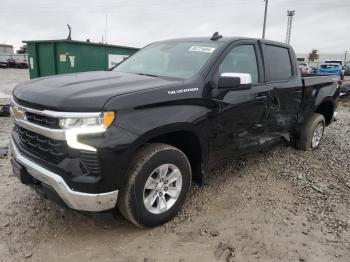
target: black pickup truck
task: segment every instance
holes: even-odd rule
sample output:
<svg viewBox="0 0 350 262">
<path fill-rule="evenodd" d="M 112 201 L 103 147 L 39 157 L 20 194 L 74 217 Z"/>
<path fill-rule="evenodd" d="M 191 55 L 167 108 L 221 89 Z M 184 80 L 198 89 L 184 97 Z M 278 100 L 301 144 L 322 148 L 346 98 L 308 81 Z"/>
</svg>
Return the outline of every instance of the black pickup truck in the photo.
<svg viewBox="0 0 350 262">
<path fill-rule="evenodd" d="M 282 43 L 257 39 L 224 37 L 215 34 L 211 37 L 175 39 L 150 44 L 110 71 L 78 73 L 40 78 L 18 85 L 13 92 L 11 109 L 14 120 L 11 145 L 14 174 L 24 183 L 31 186 L 42 195 L 75 210 L 95 212 L 118 209 L 130 221 L 136 225 L 146 227 L 156 226 L 170 220 L 182 207 L 193 181 L 201 183 L 210 167 L 222 160 L 255 150 L 261 150 L 282 140 L 292 141 L 302 150 L 313 150 L 319 146 L 325 127 L 333 122 L 339 93 L 339 77 L 302 77 L 298 69 L 295 53 L 290 46 Z"/>
</svg>

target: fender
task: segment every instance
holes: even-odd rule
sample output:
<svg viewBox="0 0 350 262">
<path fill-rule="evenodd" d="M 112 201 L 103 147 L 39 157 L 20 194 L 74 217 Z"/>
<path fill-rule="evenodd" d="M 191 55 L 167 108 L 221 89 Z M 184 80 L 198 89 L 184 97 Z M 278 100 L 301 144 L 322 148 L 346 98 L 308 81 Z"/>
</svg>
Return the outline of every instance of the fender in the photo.
<svg viewBox="0 0 350 262">
<path fill-rule="evenodd" d="M 315 95 L 315 101 L 314 106 L 315 104 L 315 109 L 319 107 L 319 105 L 326 101 L 330 100 L 333 104 L 335 104 L 334 101 L 339 95 L 339 84 L 337 83 L 332 83 L 332 84 L 325 86 L 317 90 L 317 92 Z"/>
<path fill-rule="evenodd" d="M 198 184 L 203 184 L 204 175 L 207 169 L 208 165 L 208 144 L 205 135 L 192 124 L 183 122 L 181 123 L 175 123 L 155 128 L 140 136 L 131 144 L 128 145 L 126 153 L 131 159 L 141 147 L 150 142 L 163 142 L 161 140 L 157 141 L 157 139 L 164 139 L 168 135 L 177 135 L 181 140 L 181 135 L 175 133 L 180 132 L 185 132 L 189 134 L 195 136 L 199 143 L 200 152 L 194 152 L 194 154 L 198 153 L 200 158 L 200 162 L 196 161 L 198 165 L 192 165 L 193 171 L 193 177 L 194 181 L 200 183 Z M 123 184 L 127 176 L 127 172 L 123 173 L 125 174 L 121 174 L 121 184 Z M 126 167 L 127 169 L 131 166 L 129 162 Z M 188 155 L 190 162 L 192 158 Z"/>
</svg>

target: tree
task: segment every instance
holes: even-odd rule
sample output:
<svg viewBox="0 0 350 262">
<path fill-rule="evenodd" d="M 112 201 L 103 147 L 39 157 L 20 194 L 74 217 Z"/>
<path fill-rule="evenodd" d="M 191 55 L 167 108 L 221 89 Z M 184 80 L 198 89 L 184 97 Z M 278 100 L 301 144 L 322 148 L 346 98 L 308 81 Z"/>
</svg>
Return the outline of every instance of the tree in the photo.
<svg viewBox="0 0 350 262">
<path fill-rule="evenodd" d="M 311 49 L 313 50 L 309 53 L 308 58 L 309 63 L 310 61 L 313 62 L 316 60 L 318 60 L 319 57 L 318 50 L 314 49 Z"/>
</svg>

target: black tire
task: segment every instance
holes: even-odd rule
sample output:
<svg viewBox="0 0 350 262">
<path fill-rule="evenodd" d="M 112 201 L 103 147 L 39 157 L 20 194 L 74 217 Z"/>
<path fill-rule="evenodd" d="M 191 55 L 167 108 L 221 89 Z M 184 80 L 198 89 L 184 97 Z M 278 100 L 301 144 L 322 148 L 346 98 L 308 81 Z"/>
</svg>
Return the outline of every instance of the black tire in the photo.
<svg viewBox="0 0 350 262">
<path fill-rule="evenodd" d="M 192 177 L 190 164 L 185 154 L 177 148 L 166 144 L 155 143 L 146 145 L 138 151 L 129 171 L 126 184 L 119 194 L 118 205 L 119 210 L 124 217 L 132 223 L 140 227 L 154 227 L 162 224 L 168 221 L 176 215 L 182 206 L 190 189 Z M 144 198 L 144 188 L 147 180 L 154 170 L 164 164 L 171 164 L 176 166 L 180 170 L 182 178 L 182 184 L 180 192 L 176 201 L 168 210 L 162 213 L 158 214 L 151 213 L 146 207 L 143 200 Z"/>
<path fill-rule="evenodd" d="M 325 126 L 325 120 L 324 116 L 318 113 L 315 113 L 307 119 L 300 133 L 298 144 L 299 148 L 305 151 L 310 150 L 314 150 L 318 148 L 322 140 Z M 323 126 L 322 130 L 322 134 L 320 142 L 316 145 L 313 145 L 312 141 L 315 130 L 320 124 Z"/>
</svg>

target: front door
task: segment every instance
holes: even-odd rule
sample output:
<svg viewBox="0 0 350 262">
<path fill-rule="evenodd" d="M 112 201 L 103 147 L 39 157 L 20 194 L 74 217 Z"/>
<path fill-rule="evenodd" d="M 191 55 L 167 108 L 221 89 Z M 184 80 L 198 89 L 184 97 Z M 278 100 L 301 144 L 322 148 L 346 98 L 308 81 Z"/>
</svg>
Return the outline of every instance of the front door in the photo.
<svg viewBox="0 0 350 262">
<path fill-rule="evenodd" d="M 215 72 L 213 81 L 216 84 L 219 77 L 222 73 L 250 73 L 252 78 L 252 89 L 236 91 L 228 89 L 223 89 L 213 88 L 211 91 L 211 98 L 218 104 L 218 111 L 210 117 L 210 123 L 211 137 L 209 143 L 209 160 L 210 164 L 241 152 L 247 151 L 258 145 L 261 137 L 264 136 L 267 113 L 269 90 L 267 86 L 263 81 L 263 74 L 260 55 L 258 45 L 253 41 L 244 41 L 246 42 L 235 43 L 234 46 L 227 50 Z"/>
</svg>

